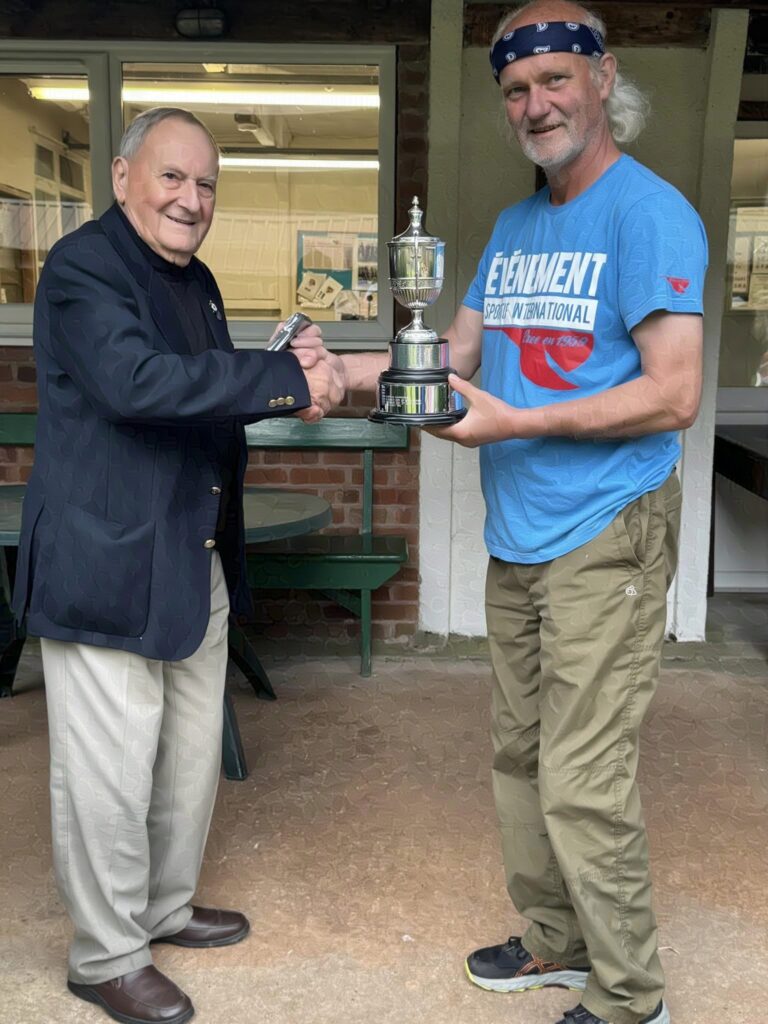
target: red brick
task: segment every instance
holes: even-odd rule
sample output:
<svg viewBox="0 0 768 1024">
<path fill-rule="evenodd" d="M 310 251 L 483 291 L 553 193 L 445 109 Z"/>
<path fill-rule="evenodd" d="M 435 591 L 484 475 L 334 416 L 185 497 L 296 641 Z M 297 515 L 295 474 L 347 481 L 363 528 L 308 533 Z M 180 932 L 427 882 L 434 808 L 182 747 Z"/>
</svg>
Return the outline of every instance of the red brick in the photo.
<svg viewBox="0 0 768 1024">
<path fill-rule="evenodd" d="M 253 486 L 266 486 L 280 484 L 287 482 L 288 478 L 288 472 L 284 469 L 276 467 L 264 468 L 258 468 L 250 467 L 246 469 L 245 480 L 246 485 Z"/>
<path fill-rule="evenodd" d="M 386 615 L 386 621 L 390 622 L 399 621 L 414 621 L 418 614 L 418 609 L 416 605 L 403 603 L 387 602 L 385 607 L 380 608 L 380 613 L 382 620 Z"/>
<path fill-rule="evenodd" d="M 261 458 L 265 464 L 276 465 L 280 464 L 293 465 L 299 465 L 302 461 L 300 452 L 290 452 L 279 450 L 274 451 L 265 451 L 261 453 Z"/>
<path fill-rule="evenodd" d="M 3 362 L 14 363 L 29 363 L 34 362 L 34 349 L 30 346 L 12 346 L 0 346 L 0 358 Z"/>
<path fill-rule="evenodd" d="M 394 522 L 401 524 L 413 524 L 419 522 L 419 510 L 417 506 L 405 507 L 402 506 L 394 509 Z"/>
<path fill-rule="evenodd" d="M 0 409 L 7 411 L 36 411 L 37 405 L 37 395 L 35 386 L 31 384 L 12 381 L 0 381 Z"/>
<path fill-rule="evenodd" d="M 393 627 L 394 638 L 397 639 L 405 638 L 413 636 L 416 632 L 418 627 L 418 622 L 414 621 L 415 622 L 399 622 L 394 624 Z"/>
<path fill-rule="evenodd" d="M 323 453 L 323 460 L 324 464 L 341 466 L 352 465 L 359 465 L 361 461 L 359 453 L 330 450 Z"/>
<path fill-rule="evenodd" d="M 344 472 L 341 470 L 337 470 L 326 468 L 296 468 L 290 470 L 289 478 L 292 484 L 310 484 L 341 483 L 345 483 Z"/>
</svg>

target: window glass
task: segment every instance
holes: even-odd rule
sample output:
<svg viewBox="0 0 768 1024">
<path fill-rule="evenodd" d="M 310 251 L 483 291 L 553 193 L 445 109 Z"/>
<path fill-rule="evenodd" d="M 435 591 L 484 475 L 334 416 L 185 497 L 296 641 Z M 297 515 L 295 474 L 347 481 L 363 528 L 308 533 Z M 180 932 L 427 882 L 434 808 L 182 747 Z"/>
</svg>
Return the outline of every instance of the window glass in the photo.
<svg viewBox="0 0 768 1024">
<path fill-rule="evenodd" d="M 735 139 L 731 195 L 731 211 L 729 231 L 727 298 L 722 333 L 719 376 L 720 387 L 768 386 L 768 138 Z"/>
<path fill-rule="evenodd" d="M 199 253 L 217 278 L 230 319 L 276 320 L 302 308 L 315 320 L 374 319 L 377 311 L 379 78 L 377 66 L 338 65 L 123 63 L 123 107 L 126 126 L 139 112 L 154 106 L 181 106 L 195 113 L 211 131 L 223 154 L 213 226 Z"/>
<path fill-rule="evenodd" d="M 91 217 L 91 199 L 89 145 L 88 86 L 86 77 L 0 75 L 0 115 L 4 144 L 0 149 L 0 303 L 31 303 L 45 256 L 56 240 Z"/>
</svg>

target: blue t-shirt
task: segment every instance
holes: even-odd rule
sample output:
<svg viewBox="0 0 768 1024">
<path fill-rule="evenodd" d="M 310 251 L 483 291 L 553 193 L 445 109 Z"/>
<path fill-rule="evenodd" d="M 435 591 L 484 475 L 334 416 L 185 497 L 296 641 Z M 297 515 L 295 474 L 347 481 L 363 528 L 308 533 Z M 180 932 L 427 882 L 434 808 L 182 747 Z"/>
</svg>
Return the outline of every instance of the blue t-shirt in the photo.
<svg viewBox="0 0 768 1024">
<path fill-rule="evenodd" d="M 593 395 L 641 376 L 640 354 L 629 332 L 654 310 L 700 314 L 707 257 L 706 235 L 697 213 L 676 189 L 624 154 L 597 181 L 576 198 L 562 206 L 551 206 L 548 187 L 501 213 L 463 304 L 483 313 L 482 388 L 515 407 L 531 408 Z M 626 504 L 663 484 L 680 456 L 677 433 L 668 432 L 627 439 L 592 440 L 552 437 L 508 440 L 480 447 L 481 482 L 487 509 L 485 538 L 489 553 L 505 561 L 534 563 L 550 560 L 583 544 L 599 534 Z"/>
</svg>

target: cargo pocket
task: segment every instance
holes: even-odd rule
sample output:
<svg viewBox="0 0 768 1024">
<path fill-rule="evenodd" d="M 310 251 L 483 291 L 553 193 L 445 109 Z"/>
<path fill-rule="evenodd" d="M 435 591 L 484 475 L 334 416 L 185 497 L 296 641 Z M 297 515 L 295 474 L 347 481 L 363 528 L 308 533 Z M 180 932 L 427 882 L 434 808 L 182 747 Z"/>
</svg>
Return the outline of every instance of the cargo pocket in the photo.
<svg viewBox="0 0 768 1024">
<path fill-rule="evenodd" d="M 67 628 L 126 637 L 141 636 L 147 624 L 155 527 L 152 522 L 130 526 L 102 519 L 67 503 L 63 508 L 49 563 L 42 605 L 44 614 L 53 622 Z"/>
<path fill-rule="evenodd" d="M 645 564 L 649 521 L 649 498 L 647 494 L 631 502 L 618 513 L 614 520 L 614 525 L 619 547 L 620 556 L 624 562 L 635 568 L 642 570 Z"/>
</svg>

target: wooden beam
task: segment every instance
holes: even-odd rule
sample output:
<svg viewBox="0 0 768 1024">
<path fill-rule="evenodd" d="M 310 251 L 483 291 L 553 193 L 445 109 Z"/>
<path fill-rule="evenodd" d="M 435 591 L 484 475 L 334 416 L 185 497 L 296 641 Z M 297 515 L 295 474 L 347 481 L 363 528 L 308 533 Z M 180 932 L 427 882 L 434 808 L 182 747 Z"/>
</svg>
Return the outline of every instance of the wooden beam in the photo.
<svg viewBox="0 0 768 1024">
<path fill-rule="evenodd" d="M 368 4 L 350 0 L 289 0 L 280 4 L 270 0 L 217 0 L 211 5 L 223 10 L 229 28 L 221 41 L 241 41 L 267 43 L 295 42 L 298 48 L 303 43 L 339 42 L 381 44 L 428 42 L 430 27 L 430 0 L 381 0 Z M 95 0 L 0 0 L 0 37 L 63 39 L 152 39 L 162 41 L 182 39 L 175 30 L 175 19 L 179 9 L 198 5 L 174 0 L 112 0 L 108 3 Z"/>
<path fill-rule="evenodd" d="M 705 49 L 708 41 L 712 4 L 679 0 L 676 4 L 645 2 L 638 3 L 614 2 L 607 0 L 595 0 L 588 5 L 597 10 L 608 26 L 609 46 L 623 47 L 636 46 L 677 46 Z M 464 47 L 488 46 L 499 20 L 512 5 L 508 3 L 485 2 L 468 4 L 465 8 L 465 24 Z M 744 2 L 731 4 L 726 0 L 716 6 L 745 6 Z"/>
<path fill-rule="evenodd" d="M 738 116 L 738 121 L 768 121 L 768 101 L 742 100 L 739 105 Z"/>
</svg>

